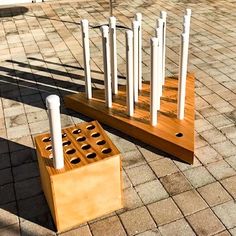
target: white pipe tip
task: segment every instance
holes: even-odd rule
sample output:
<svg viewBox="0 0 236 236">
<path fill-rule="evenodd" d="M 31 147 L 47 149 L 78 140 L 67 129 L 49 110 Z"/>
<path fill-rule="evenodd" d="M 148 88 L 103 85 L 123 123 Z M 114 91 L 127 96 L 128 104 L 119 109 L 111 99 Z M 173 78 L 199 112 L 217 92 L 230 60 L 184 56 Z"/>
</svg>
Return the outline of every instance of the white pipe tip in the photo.
<svg viewBox="0 0 236 236">
<path fill-rule="evenodd" d="M 167 14 L 167 12 L 165 11 L 161 11 L 160 13 L 160 17 L 164 20 L 166 20 Z"/>
<path fill-rule="evenodd" d="M 103 35 L 103 37 L 108 37 L 109 29 L 109 27 L 105 25 L 103 26 L 101 26 L 100 29 Z"/>
<path fill-rule="evenodd" d="M 60 105 L 60 100 L 59 96 L 55 95 L 49 95 L 46 99 L 46 105 L 47 109 L 55 109 L 59 107 Z"/>
<path fill-rule="evenodd" d="M 86 19 L 82 19 L 81 21 L 81 25 L 85 26 L 84 27 L 88 26 L 88 20 Z"/>
<path fill-rule="evenodd" d="M 112 16 L 109 18 L 109 21 L 110 25 L 113 29 L 115 27 L 116 23 L 116 17 Z"/>
<path fill-rule="evenodd" d="M 185 12 L 186 15 L 191 16 L 192 11 L 190 10 L 192 9 L 186 9 Z"/>
<path fill-rule="evenodd" d="M 140 21 L 142 21 L 142 14 L 140 13 L 136 13 L 135 16 L 135 20 Z"/>
</svg>

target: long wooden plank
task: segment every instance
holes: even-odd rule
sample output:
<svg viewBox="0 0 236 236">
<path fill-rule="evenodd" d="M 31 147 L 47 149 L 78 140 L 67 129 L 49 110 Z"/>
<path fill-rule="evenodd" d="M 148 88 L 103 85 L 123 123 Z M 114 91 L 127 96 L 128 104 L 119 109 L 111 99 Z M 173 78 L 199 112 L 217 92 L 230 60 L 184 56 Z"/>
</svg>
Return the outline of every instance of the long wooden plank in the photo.
<svg viewBox="0 0 236 236">
<path fill-rule="evenodd" d="M 109 109 L 105 106 L 104 95 L 104 90 L 93 90 L 93 97 L 91 100 L 87 100 L 85 94 L 81 93 L 65 96 L 64 99 L 66 107 L 93 118 L 99 121 L 123 132 L 141 141 L 159 149 L 176 157 L 191 164 L 193 163 L 194 153 L 194 81 L 195 79 L 193 74 L 188 74 L 186 88 L 185 118 L 182 120 L 177 119 L 177 105 L 178 79 L 174 77 L 168 77 L 163 88 L 163 95 L 161 99 L 161 110 L 158 115 L 158 125 L 154 127 L 150 125 L 150 87 L 149 82 L 143 83 L 143 88 L 139 96 L 139 102 L 135 106 L 135 112 L 133 117 L 129 117 L 127 114 L 126 99 L 126 90 L 125 86 L 120 86 L 118 95 L 113 95 L 113 106 Z"/>
</svg>

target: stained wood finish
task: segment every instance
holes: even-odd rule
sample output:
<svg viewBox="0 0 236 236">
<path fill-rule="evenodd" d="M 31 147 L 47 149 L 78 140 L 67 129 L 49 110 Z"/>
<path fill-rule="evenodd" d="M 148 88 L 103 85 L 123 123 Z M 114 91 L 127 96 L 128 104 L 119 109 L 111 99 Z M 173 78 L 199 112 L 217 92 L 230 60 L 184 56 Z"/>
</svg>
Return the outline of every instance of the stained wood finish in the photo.
<svg viewBox="0 0 236 236">
<path fill-rule="evenodd" d="M 121 161 L 120 153 L 111 141 L 97 121 L 93 121 L 79 124 L 62 130 L 63 140 L 63 148 L 65 165 L 63 169 L 59 170 L 54 169 L 53 164 L 50 138 L 50 134 L 43 134 L 36 137 L 35 140 L 41 179 L 42 187 L 53 217 L 58 232 L 62 232 L 87 221 L 119 209 L 123 207 L 122 196 Z M 73 164 L 73 161 L 78 157 L 81 162 Z M 96 157 L 90 158 L 88 155 L 95 152 Z M 71 155 L 67 150 L 75 150 Z"/>
<path fill-rule="evenodd" d="M 150 86 L 149 82 L 143 83 L 143 89 L 139 95 L 139 101 L 135 106 L 135 112 L 133 117 L 129 117 L 127 114 L 126 99 L 126 86 L 120 86 L 118 95 L 113 96 L 113 107 L 109 109 L 105 106 L 104 95 L 104 90 L 93 90 L 93 97 L 91 100 L 87 100 L 85 94 L 81 93 L 65 96 L 64 99 L 66 107 L 91 117 L 97 120 L 121 131 L 135 138 L 174 156 L 192 165 L 194 157 L 194 83 L 195 79 L 193 74 L 188 74 L 186 88 L 185 120 L 177 120 L 177 105 L 178 79 L 174 77 L 167 77 L 166 80 L 161 101 L 161 110 L 158 115 L 158 124 L 155 128 L 150 125 Z"/>
</svg>

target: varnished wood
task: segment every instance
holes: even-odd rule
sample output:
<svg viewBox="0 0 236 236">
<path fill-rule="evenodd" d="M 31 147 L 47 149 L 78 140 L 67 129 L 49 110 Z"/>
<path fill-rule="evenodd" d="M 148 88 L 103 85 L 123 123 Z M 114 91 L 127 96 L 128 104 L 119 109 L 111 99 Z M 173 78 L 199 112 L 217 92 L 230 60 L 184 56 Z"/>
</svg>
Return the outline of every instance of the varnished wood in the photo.
<svg viewBox="0 0 236 236">
<path fill-rule="evenodd" d="M 72 142 L 68 145 L 63 146 L 65 167 L 63 169 L 57 170 L 53 168 L 52 152 L 46 149 L 51 145 L 51 141 L 45 140 L 50 137 L 50 134 L 43 134 L 36 137 L 35 140 L 39 165 L 42 187 L 53 217 L 56 226 L 58 231 L 62 232 L 87 221 L 119 209 L 123 207 L 122 195 L 121 160 L 120 153 L 106 134 L 98 122 L 94 121 L 79 124 L 74 126 L 63 129 L 61 133 L 66 134 L 63 138 L 63 143 Z M 80 157 L 80 162 L 76 164 L 71 163 L 72 159 Z M 97 157 L 91 158 L 87 158 L 88 153 L 95 153 Z M 72 155 L 65 152 L 70 149 L 76 149 Z M 85 137 L 84 141 L 76 141 L 80 137 Z M 83 145 L 90 145 L 89 149 L 83 149 Z M 99 133 L 99 137 L 91 137 L 95 133 Z M 73 133 L 73 131 L 80 129 L 80 133 Z M 100 145 L 96 143 L 100 141 L 106 141 Z M 104 150 L 111 150 L 108 154 Z"/>
<path fill-rule="evenodd" d="M 178 79 L 174 77 L 166 78 L 165 86 L 163 88 L 163 95 L 161 99 L 161 110 L 158 115 L 158 125 L 154 127 L 150 125 L 150 87 L 149 82 L 143 83 L 143 89 L 139 95 L 139 101 L 135 106 L 135 112 L 133 117 L 129 117 L 127 114 L 126 101 L 126 90 L 125 86 L 120 86 L 118 95 L 113 96 L 113 107 L 109 109 L 105 106 L 104 97 L 104 90 L 93 90 L 93 97 L 91 100 L 87 100 L 84 93 L 80 93 L 69 95 L 64 97 L 66 107 L 91 117 L 97 120 L 121 131 L 141 141 L 157 148 L 191 164 L 193 163 L 194 153 L 194 81 L 195 79 L 193 74 L 188 74 L 186 88 L 185 118 L 182 120 L 177 119 L 177 105 Z M 184 136 L 177 137 L 180 132 Z"/>
</svg>

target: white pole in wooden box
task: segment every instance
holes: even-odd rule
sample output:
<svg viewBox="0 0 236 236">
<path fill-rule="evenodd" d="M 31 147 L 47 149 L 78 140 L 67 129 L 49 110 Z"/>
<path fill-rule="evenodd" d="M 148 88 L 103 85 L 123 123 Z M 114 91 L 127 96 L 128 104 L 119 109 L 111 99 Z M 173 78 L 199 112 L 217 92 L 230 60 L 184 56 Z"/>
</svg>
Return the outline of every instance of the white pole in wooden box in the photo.
<svg viewBox="0 0 236 236">
<path fill-rule="evenodd" d="M 109 41 L 109 27 L 107 26 L 101 26 L 102 37 L 103 51 L 103 57 L 104 75 L 105 93 L 105 98 L 106 106 L 109 108 L 113 107 L 112 106 L 112 98 L 111 79 L 111 75 L 110 60 Z"/>
<path fill-rule="evenodd" d="M 117 54 L 116 37 L 116 18 L 113 16 L 109 18 L 109 25 L 110 43 L 110 49 L 111 67 L 111 74 L 112 86 L 112 90 L 113 94 L 118 94 L 118 84 L 117 67 Z"/>
<path fill-rule="evenodd" d="M 48 110 L 49 115 L 49 119 L 51 138 L 52 145 L 53 159 L 53 164 L 55 169 L 62 169 L 64 166 L 63 145 L 62 144 L 61 121 L 60 118 L 60 98 L 56 95 L 51 95 L 46 98 L 46 106 Z"/>
<path fill-rule="evenodd" d="M 139 34 L 138 39 L 139 37 L 138 42 L 138 70 L 139 86 L 139 90 L 142 90 L 142 14 L 140 13 L 136 13 L 135 16 L 135 20 L 139 22 L 139 27 L 138 36 Z"/>
<path fill-rule="evenodd" d="M 85 77 L 85 90 L 87 99 L 91 99 L 92 97 L 92 92 L 91 79 L 90 62 L 90 57 L 89 40 L 89 25 L 88 20 L 84 19 L 82 20 L 81 21 L 82 36 L 83 52 L 84 67 Z"/>
<path fill-rule="evenodd" d="M 162 42 L 162 72 L 163 82 L 163 86 L 165 83 L 165 65 L 166 49 L 166 23 L 167 13 L 165 11 L 161 11 L 160 14 L 160 16 L 163 21 L 163 29 L 162 33 L 163 31 Z"/>
<path fill-rule="evenodd" d="M 133 79 L 133 49 L 132 47 L 133 33 L 131 30 L 127 30 L 126 33 L 126 68 L 127 76 L 126 81 L 127 79 L 126 92 L 127 110 L 127 112 L 129 116 L 133 116 L 134 112 L 134 98 Z"/>
<path fill-rule="evenodd" d="M 158 100 L 160 99 L 159 95 L 157 91 L 158 83 L 158 72 L 157 68 L 158 58 L 158 38 L 151 38 L 151 78 L 151 82 L 150 101 L 150 115 L 151 119 L 150 122 L 152 126 L 156 126 L 157 124 L 157 116 Z"/>
<path fill-rule="evenodd" d="M 138 21 L 133 21 L 132 27 L 133 29 L 133 69 L 134 87 L 134 102 L 138 102 L 139 84 L 139 56 L 138 58 L 139 52 L 139 25 L 140 25 Z"/>
</svg>

